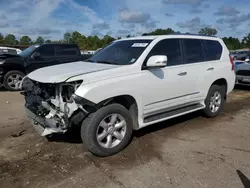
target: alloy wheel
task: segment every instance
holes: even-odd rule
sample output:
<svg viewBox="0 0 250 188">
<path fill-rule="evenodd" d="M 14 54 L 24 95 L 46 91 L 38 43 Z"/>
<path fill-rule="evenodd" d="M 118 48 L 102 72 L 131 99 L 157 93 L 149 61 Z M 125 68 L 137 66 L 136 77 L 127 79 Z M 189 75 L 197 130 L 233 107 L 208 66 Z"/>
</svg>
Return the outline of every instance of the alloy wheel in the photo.
<svg viewBox="0 0 250 188">
<path fill-rule="evenodd" d="M 127 126 L 124 117 L 119 114 L 113 114 L 106 116 L 100 123 L 97 129 L 96 136 L 97 140 L 100 145 L 105 148 L 112 148 L 120 144 L 124 137 L 126 133 Z"/>
</svg>

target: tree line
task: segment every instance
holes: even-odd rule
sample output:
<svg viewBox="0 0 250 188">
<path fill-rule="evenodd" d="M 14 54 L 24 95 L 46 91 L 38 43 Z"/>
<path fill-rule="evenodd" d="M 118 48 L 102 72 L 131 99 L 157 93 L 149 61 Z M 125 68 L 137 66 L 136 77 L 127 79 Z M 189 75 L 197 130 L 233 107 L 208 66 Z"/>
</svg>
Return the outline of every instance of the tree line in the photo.
<svg viewBox="0 0 250 188">
<path fill-rule="evenodd" d="M 63 35 L 63 39 L 59 40 L 45 40 L 42 36 L 38 36 L 36 40 L 32 41 L 32 39 L 28 36 L 22 36 L 18 41 L 16 37 L 16 36 L 12 34 L 8 34 L 4 37 L 0 32 L 0 45 L 9 45 L 13 46 L 18 45 L 31 45 L 35 44 L 54 43 L 73 43 L 78 44 L 81 49 L 91 50 L 95 50 L 99 48 L 101 48 L 113 41 L 117 39 L 111 36 L 107 35 L 106 35 L 101 38 L 95 35 L 96 36 L 86 36 L 82 34 L 77 31 L 75 31 L 71 33 L 67 32 Z M 244 37 L 243 40 L 237 39 L 239 38 L 229 37 L 224 37 L 222 38 L 225 43 L 230 50 L 234 50 L 242 48 L 250 48 L 250 33 Z M 179 31 L 175 31 L 170 28 L 166 28 L 168 29 L 157 29 L 154 31 L 148 33 L 144 33 L 142 34 L 143 36 L 152 35 L 165 35 L 177 33 L 181 33 Z M 210 36 L 216 36 L 217 34 L 217 30 L 213 28 L 211 28 L 205 27 L 207 28 L 202 28 L 199 32 L 199 34 Z M 132 37 L 131 35 L 127 35 L 126 38 Z M 118 39 L 120 38 L 122 37 L 118 37 Z"/>
</svg>

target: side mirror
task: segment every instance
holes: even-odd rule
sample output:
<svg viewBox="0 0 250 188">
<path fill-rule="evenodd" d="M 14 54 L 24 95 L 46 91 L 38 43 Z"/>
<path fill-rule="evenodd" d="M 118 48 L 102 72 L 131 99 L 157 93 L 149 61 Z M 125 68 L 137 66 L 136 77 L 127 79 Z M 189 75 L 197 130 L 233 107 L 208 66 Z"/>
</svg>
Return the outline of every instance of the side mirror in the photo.
<svg viewBox="0 0 250 188">
<path fill-rule="evenodd" d="M 38 52 L 34 52 L 36 53 L 33 53 L 31 57 L 35 59 L 39 57 L 40 57 L 40 53 Z"/>
<path fill-rule="evenodd" d="M 154 68 L 155 66 L 155 68 L 160 67 L 158 68 L 163 67 L 165 67 L 167 64 L 167 56 L 163 55 L 153 55 L 155 56 L 151 56 L 148 60 L 146 66 L 150 68 L 150 67 Z"/>
</svg>

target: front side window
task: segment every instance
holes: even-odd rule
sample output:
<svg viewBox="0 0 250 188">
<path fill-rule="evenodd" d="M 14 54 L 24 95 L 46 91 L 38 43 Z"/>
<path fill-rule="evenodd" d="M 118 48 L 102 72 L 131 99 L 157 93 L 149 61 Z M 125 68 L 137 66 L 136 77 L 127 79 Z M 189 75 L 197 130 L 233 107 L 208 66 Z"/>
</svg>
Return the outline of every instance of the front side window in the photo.
<svg viewBox="0 0 250 188">
<path fill-rule="evenodd" d="M 153 48 L 149 54 L 148 58 L 147 59 L 152 56 L 157 55 L 166 55 L 168 59 L 167 63 L 167 67 L 168 66 L 180 65 L 182 61 L 182 58 L 180 44 L 180 40 L 178 39 L 166 39 L 158 42 Z"/>
<path fill-rule="evenodd" d="M 107 46 L 97 53 L 92 56 L 88 61 L 96 63 L 114 64 L 121 65 L 127 65 L 135 63 L 147 47 L 152 41 L 153 40 L 146 40 L 140 39 L 142 40 L 137 39 L 139 40 L 126 40 L 116 41 Z"/>
<path fill-rule="evenodd" d="M 184 38 L 183 43 L 185 47 L 186 56 L 185 63 L 190 63 L 203 62 L 205 60 L 204 55 L 203 48 L 201 40 L 197 39 L 185 39 Z"/>
<path fill-rule="evenodd" d="M 41 57 L 48 57 L 55 56 L 55 50 L 54 45 L 44 45 L 37 49 L 37 52 L 39 52 Z"/>
</svg>

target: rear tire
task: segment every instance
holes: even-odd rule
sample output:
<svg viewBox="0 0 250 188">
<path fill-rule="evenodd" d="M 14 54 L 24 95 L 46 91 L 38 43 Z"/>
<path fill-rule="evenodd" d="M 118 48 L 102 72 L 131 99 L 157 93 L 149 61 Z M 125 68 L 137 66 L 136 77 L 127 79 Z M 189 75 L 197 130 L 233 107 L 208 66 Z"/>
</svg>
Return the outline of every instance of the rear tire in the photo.
<svg viewBox="0 0 250 188">
<path fill-rule="evenodd" d="M 21 90 L 21 82 L 25 75 L 23 72 L 15 70 L 11 71 L 10 71 L 5 74 L 3 82 L 4 87 L 9 91 L 17 91 Z"/>
<path fill-rule="evenodd" d="M 210 118 L 215 117 L 220 113 L 224 106 L 225 102 L 226 93 L 226 89 L 224 85 L 221 86 L 217 85 L 212 85 L 208 93 L 207 97 L 205 101 L 206 108 L 203 111 L 204 116 L 208 117 Z"/>
<path fill-rule="evenodd" d="M 88 116 L 83 122 L 81 128 L 81 136 L 83 143 L 90 152 L 97 156 L 103 157 L 112 155 L 119 152 L 125 148 L 129 143 L 131 139 L 133 130 L 133 123 L 132 118 L 128 110 L 123 106 L 119 104 L 114 103 L 103 107 Z"/>
</svg>

